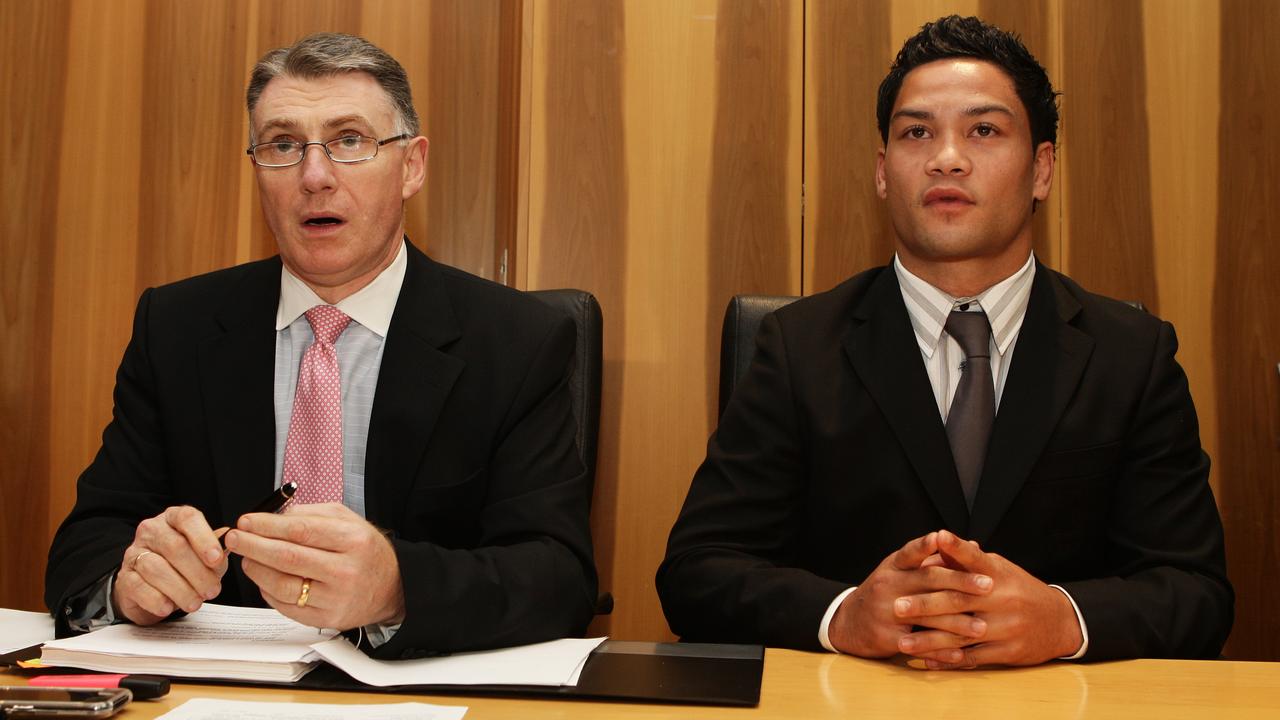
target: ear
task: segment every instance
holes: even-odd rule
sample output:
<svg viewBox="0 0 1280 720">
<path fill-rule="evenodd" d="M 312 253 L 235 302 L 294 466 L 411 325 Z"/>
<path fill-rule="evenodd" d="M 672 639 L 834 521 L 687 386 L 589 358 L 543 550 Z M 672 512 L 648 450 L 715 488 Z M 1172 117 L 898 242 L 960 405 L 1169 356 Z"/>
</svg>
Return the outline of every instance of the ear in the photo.
<svg viewBox="0 0 1280 720">
<path fill-rule="evenodd" d="M 1044 141 L 1038 145 L 1035 152 L 1034 165 L 1033 198 L 1039 201 L 1045 201 L 1048 196 L 1052 182 L 1056 158 L 1056 148 L 1052 142 Z"/>
<path fill-rule="evenodd" d="M 429 143 L 428 139 L 422 136 L 417 136 L 409 140 L 404 152 L 403 167 L 402 199 L 406 201 L 417 193 L 421 188 L 425 181 Z"/>
<path fill-rule="evenodd" d="M 875 179 L 876 190 L 879 198 L 883 199 L 887 199 L 887 187 L 884 170 L 885 156 L 885 150 L 882 146 L 877 153 Z"/>
</svg>

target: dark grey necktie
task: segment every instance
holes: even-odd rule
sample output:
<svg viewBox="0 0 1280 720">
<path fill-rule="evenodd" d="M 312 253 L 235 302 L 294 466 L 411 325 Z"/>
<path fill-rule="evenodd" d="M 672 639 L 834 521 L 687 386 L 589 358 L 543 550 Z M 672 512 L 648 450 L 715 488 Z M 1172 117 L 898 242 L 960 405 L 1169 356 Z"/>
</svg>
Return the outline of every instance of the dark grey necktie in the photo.
<svg viewBox="0 0 1280 720">
<path fill-rule="evenodd" d="M 944 328 L 960 345 L 966 356 L 960 380 L 948 414 L 946 429 L 961 486 L 967 503 L 971 510 L 982 472 L 995 413 L 994 388 L 989 351 L 990 327 L 986 313 L 952 311 Z"/>
</svg>

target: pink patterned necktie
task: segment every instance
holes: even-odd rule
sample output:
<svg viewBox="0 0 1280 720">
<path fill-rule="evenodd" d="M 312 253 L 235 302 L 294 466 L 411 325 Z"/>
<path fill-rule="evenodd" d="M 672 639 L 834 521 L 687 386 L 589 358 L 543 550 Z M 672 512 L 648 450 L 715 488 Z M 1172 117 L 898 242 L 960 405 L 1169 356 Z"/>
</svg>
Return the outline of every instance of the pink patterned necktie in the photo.
<svg viewBox="0 0 1280 720">
<path fill-rule="evenodd" d="M 334 343 L 350 322 L 350 318 L 334 306 L 318 305 L 305 312 L 316 339 L 305 352 L 301 362 L 284 458 L 283 482 L 296 481 L 300 487 L 291 502 L 297 504 L 341 502 L 343 498 L 343 448 L 341 398 L 341 380 Z"/>
</svg>

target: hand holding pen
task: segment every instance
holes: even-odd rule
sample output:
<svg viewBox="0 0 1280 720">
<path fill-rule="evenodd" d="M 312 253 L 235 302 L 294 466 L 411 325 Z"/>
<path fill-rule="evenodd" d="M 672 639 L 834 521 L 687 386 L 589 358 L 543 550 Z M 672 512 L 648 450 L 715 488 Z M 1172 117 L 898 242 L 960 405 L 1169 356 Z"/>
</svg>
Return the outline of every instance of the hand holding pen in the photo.
<svg viewBox="0 0 1280 720">
<path fill-rule="evenodd" d="M 211 529 L 203 515 L 192 506 L 169 507 L 157 516 L 144 520 L 138 525 L 133 542 L 126 548 L 121 566 L 112 585 L 111 598 L 116 614 L 140 625 L 149 625 L 164 619 L 177 610 L 193 612 L 205 602 L 218 596 L 221 591 L 221 579 L 227 568 L 227 553 L 221 541 L 230 528 Z M 248 512 L 275 512 L 284 507 L 297 489 L 296 483 L 286 483 Z"/>
</svg>

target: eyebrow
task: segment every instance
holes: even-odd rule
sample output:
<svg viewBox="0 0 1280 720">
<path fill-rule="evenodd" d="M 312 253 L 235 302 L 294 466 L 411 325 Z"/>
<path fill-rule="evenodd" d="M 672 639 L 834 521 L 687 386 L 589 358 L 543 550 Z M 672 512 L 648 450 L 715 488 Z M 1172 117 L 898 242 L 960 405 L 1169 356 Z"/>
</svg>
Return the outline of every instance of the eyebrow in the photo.
<svg viewBox="0 0 1280 720">
<path fill-rule="evenodd" d="M 324 128 L 329 129 L 345 125 L 360 125 L 372 130 L 372 124 L 366 117 L 356 114 L 350 114 L 326 120 L 323 124 Z M 258 133 L 264 136 L 268 131 L 277 129 L 290 130 L 296 130 L 299 124 L 297 120 L 287 117 L 283 118 L 274 118 L 266 122 Z"/>
<path fill-rule="evenodd" d="M 1002 104 L 993 103 L 983 105 L 973 106 L 962 109 L 961 114 L 968 117 L 975 117 L 993 113 L 1004 114 L 1012 118 L 1014 114 L 1010 108 Z M 933 120 L 936 116 L 933 112 L 921 109 L 916 109 L 908 107 L 899 110 L 891 116 L 890 123 L 900 117 L 905 117 L 923 121 Z"/>
</svg>

